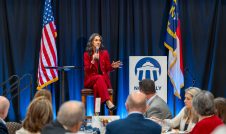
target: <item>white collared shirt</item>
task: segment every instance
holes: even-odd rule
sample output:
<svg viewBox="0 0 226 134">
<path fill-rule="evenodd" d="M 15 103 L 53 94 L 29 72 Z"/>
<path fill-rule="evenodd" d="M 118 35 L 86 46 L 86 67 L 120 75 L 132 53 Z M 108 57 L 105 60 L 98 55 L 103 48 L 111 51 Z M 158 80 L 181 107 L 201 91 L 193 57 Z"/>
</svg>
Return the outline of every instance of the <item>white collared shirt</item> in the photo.
<svg viewBox="0 0 226 134">
<path fill-rule="evenodd" d="M 154 95 L 146 101 L 146 104 L 149 105 L 149 104 L 155 97 L 156 96 L 158 95 L 156 94 Z"/>
<path fill-rule="evenodd" d="M 136 113 L 138 114 L 142 114 L 143 116 L 143 113 L 138 111 L 134 111 L 129 113 L 128 114 L 128 115 Z"/>
<path fill-rule="evenodd" d="M 6 122 L 1 118 L 0 117 L 0 122 L 3 122 L 1 123 L 6 124 Z"/>
</svg>

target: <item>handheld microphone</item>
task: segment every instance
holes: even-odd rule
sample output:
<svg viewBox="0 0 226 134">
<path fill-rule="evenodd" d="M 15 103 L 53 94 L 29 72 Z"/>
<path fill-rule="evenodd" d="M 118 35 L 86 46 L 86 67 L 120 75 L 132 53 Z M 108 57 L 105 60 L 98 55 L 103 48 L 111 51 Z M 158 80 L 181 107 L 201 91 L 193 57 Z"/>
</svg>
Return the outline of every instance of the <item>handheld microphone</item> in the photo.
<svg viewBox="0 0 226 134">
<path fill-rule="evenodd" d="M 98 53 L 99 51 L 99 47 L 96 47 L 95 53 Z"/>
<path fill-rule="evenodd" d="M 99 53 L 99 47 L 97 46 L 96 45 L 95 54 L 98 54 L 98 57 L 94 57 L 94 58 L 97 62 L 99 60 L 99 56 L 98 51 Z"/>
</svg>

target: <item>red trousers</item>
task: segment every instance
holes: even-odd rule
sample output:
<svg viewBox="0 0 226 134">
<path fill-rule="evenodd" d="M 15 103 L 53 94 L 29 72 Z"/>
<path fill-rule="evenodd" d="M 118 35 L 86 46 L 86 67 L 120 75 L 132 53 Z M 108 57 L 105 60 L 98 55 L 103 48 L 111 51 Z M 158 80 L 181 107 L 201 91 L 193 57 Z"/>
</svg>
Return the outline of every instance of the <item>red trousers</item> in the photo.
<svg viewBox="0 0 226 134">
<path fill-rule="evenodd" d="M 88 81 L 85 81 L 84 86 L 90 88 L 92 88 L 94 91 L 94 99 L 98 97 L 102 98 L 101 99 L 101 103 L 103 103 L 108 100 L 110 99 L 108 91 L 108 87 L 107 82 L 104 76 L 102 75 L 93 75 L 95 76 L 91 76 Z"/>
</svg>

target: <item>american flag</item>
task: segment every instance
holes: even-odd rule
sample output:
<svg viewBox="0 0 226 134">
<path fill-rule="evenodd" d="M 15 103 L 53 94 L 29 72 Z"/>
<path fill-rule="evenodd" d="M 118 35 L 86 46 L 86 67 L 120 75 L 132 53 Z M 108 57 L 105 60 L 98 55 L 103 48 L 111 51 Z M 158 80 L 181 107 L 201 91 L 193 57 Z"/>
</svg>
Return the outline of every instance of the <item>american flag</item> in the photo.
<svg viewBox="0 0 226 134">
<path fill-rule="evenodd" d="M 56 69 L 47 69 L 44 67 L 49 66 L 57 66 L 57 59 L 56 40 L 55 42 L 56 34 L 56 27 L 54 23 L 54 19 L 51 4 L 51 0 L 46 0 L 45 2 L 43 18 L 43 24 L 41 41 L 41 45 L 39 57 L 38 76 L 38 85 L 37 89 L 39 90 L 48 85 L 58 80 L 58 73 Z"/>
<path fill-rule="evenodd" d="M 174 93 L 177 97 L 181 98 L 180 95 L 180 90 L 184 85 L 183 65 L 182 50 L 181 30 L 180 25 L 179 15 L 179 11 L 178 0 L 172 0 L 169 15 L 167 28 L 166 37 L 164 44 L 167 49 L 169 50 L 168 61 L 168 75 L 174 88 Z"/>
</svg>

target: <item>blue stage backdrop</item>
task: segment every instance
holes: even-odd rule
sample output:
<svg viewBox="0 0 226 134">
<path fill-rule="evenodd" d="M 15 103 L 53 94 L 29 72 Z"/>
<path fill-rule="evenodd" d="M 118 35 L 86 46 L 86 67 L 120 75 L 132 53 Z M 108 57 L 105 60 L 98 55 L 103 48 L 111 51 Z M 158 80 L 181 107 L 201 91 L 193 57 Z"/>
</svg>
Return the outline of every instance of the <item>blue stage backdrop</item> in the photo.
<svg viewBox="0 0 226 134">
<path fill-rule="evenodd" d="M 123 67 L 111 73 L 111 80 L 114 90 L 114 101 L 117 106 L 117 111 L 114 113 L 124 118 L 127 114 L 125 107 L 125 101 L 129 92 L 129 70 L 128 66 L 129 56 L 167 56 L 169 51 L 163 46 L 170 7 L 170 0 L 54 0 L 52 1 L 58 34 L 57 39 L 58 65 L 61 66 L 72 65 L 80 67 L 82 69 L 72 70 L 65 73 L 65 95 L 66 100 L 81 100 L 81 96 L 80 91 L 83 87 L 84 74 L 83 65 L 83 57 L 88 37 L 95 32 L 100 33 L 103 37 L 105 48 L 109 51 L 111 60 L 121 60 L 123 63 Z M 219 96 L 226 97 L 226 91 L 225 87 L 226 79 L 226 73 L 224 70 L 226 67 L 225 57 L 226 43 L 226 9 L 225 0 L 195 0 L 189 1 L 179 0 L 184 63 L 185 88 L 182 89 L 181 93 L 182 99 L 180 100 L 174 97 L 171 84 L 168 82 L 168 100 L 168 104 L 174 115 L 184 106 L 183 100 L 184 98 L 184 89 L 193 85 L 205 90 L 209 90 L 217 97 Z M 32 94 L 36 92 L 37 71 L 40 46 L 44 0 L 0 0 L 0 82 L 6 80 L 12 75 L 16 74 L 20 77 L 28 72 L 32 75 L 33 81 Z M 17 99 L 12 100 L 8 120 L 23 120 L 26 113 L 26 109 L 30 101 L 30 93 L 29 88 L 21 92 L 20 105 L 18 110 Z M 48 87 L 51 91 L 53 95 L 53 105 L 55 117 L 60 105 L 60 89 L 62 82 L 62 77 L 60 74 L 59 81 L 53 84 Z M 89 106 L 87 112 L 90 116 L 93 106 Z M 89 104 L 93 103 L 92 97 L 89 97 Z M 22 81 L 21 86 L 26 83 Z M 2 94 L 2 87 L 0 91 Z"/>
</svg>

